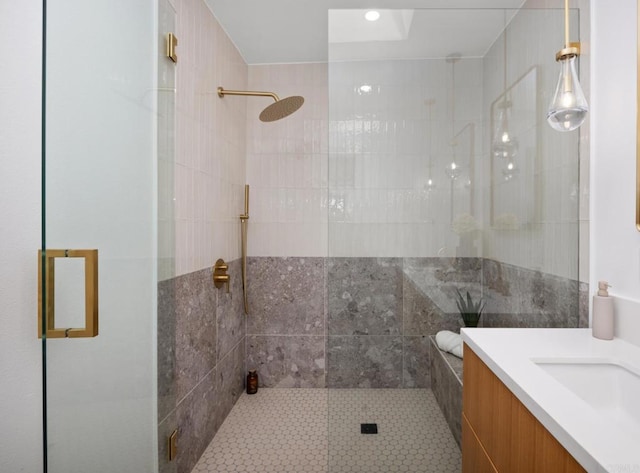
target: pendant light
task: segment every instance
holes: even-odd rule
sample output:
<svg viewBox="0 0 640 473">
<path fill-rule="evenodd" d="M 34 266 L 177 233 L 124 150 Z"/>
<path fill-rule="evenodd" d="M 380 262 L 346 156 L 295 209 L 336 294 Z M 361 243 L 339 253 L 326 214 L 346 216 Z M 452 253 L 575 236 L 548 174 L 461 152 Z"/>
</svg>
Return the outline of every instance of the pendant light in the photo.
<svg viewBox="0 0 640 473">
<path fill-rule="evenodd" d="M 588 110 L 588 105 L 577 76 L 575 62 L 580 53 L 580 43 L 569 43 L 569 0 L 565 0 L 565 47 L 556 53 L 556 61 L 560 63 L 560 74 L 554 95 L 547 114 L 547 121 L 553 129 L 563 132 L 575 130 L 584 123 Z"/>
<path fill-rule="evenodd" d="M 450 144 L 452 151 L 452 160 L 445 168 L 445 174 L 453 181 L 459 177 L 461 171 L 459 166 L 456 162 L 456 149 L 457 143 L 455 137 L 455 64 L 461 59 L 461 55 L 453 53 L 446 58 L 446 62 L 451 64 L 451 85 L 452 89 L 451 98 L 451 128 L 452 138 Z"/>
<path fill-rule="evenodd" d="M 503 52 L 503 100 L 496 104 L 497 113 L 492 143 L 492 148 L 493 156 L 498 159 L 511 161 L 518 154 L 518 142 L 512 134 L 509 125 L 512 106 L 507 88 L 507 39 L 506 10 L 505 13 L 505 22 Z"/>
</svg>

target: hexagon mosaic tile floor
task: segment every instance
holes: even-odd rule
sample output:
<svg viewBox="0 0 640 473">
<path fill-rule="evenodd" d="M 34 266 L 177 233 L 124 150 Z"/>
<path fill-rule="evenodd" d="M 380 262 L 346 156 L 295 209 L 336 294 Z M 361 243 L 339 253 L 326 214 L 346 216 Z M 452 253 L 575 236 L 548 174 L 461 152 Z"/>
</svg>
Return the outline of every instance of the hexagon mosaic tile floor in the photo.
<svg viewBox="0 0 640 473">
<path fill-rule="evenodd" d="M 461 471 L 461 454 L 431 391 L 423 389 L 262 389 L 255 396 L 243 394 L 194 468 L 193 473 L 257 472 L 262 473 L 385 473 L 396 472 L 419 473 L 457 473 Z M 361 423 L 377 423 L 378 434 L 361 434 Z"/>
</svg>

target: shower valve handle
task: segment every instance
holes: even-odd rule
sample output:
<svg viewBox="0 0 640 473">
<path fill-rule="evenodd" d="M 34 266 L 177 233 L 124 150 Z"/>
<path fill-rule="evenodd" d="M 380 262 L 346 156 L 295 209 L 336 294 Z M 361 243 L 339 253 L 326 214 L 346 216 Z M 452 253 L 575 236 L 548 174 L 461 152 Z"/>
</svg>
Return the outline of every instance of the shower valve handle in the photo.
<svg viewBox="0 0 640 473">
<path fill-rule="evenodd" d="M 226 286 L 226 292 L 229 293 L 230 291 L 230 277 L 227 273 L 228 269 L 228 264 L 225 263 L 223 259 L 218 259 L 214 267 L 213 274 L 213 278 L 214 286 L 219 289 L 224 285 Z"/>
</svg>

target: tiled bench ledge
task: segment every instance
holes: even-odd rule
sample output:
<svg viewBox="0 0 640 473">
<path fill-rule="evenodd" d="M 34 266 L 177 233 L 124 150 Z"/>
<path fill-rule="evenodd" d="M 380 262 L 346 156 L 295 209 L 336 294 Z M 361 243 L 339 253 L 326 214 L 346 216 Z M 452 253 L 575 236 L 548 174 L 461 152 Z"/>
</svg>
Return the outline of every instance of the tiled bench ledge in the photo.
<svg viewBox="0 0 640 473">
<path fill-rule="evenodd" d="M 431 387 L 433 392 L 454 437 L 459 446 L 461 445 L 461 426 L 462 404 L 462 381 L 463 363 L 462 359 L 456 357 L 439 349 L 435 341 L 435 336 L 430 336 L 430 365 Z"/>
</svg>

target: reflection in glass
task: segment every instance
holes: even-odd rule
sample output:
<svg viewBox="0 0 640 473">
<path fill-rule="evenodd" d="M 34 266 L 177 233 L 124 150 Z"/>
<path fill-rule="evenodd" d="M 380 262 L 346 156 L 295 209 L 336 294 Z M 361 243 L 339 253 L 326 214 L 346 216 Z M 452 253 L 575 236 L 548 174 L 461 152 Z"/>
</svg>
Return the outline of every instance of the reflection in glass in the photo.
<svg viewBox="0 0 640 473">
<path fill-rule="evenodd" d="M 517 140 L 513 135 L 509 126 L 510 122 L 512 108 L 512 104 L 507 91 L 507 36 L 508 30 L 505 26 L 504 34 L 503 49 L 503 100 L 497 106 L 497 116 L 495 122 L 496 126 L 493 137 L 492 144 L 492 151 L 495 158 L 509 160 L 513 160 L 518 151 L 518 145 Z"/>
<path fill-rule="evenodd" d="M 436 188 L 436 184 L 433 178 L 433 166 L 432 162 L 433 152 L 432 148 L 433 138 L 433 105 L 435 105 L 435 99 L 428 99 L 424 101 L 428 109 L 428 157 L 428 166 L 426 186 L 427 190 L 432 190 Z"/>
<path fill-rule="evenodd" d="M 513 221 L 521 225 L 533 222 L 535 211 L 537 190 L 535 184 L 539 137 L 539 128 L 536 123 L 538 79 L 537 67 L 533 66 L 507 88 L 505 92 L 496 99 L 491 106 L 491 129 L 495 130 L 499 128 L 498 124 L 506 109 L 504 105 L 506 102 L 513 113 L 510 117 L 509 137 L 512 143 L 515 141 L 514 136 L 518 137 L 517 148 L 508 148 L 514 153 L 506 154 L 492 152 L 491 169 L 492 176 L 490 190 L 491 205 L 490 210 L 491 225 L 495 228 L 514 228 Z"/>
<path fill-rule="evenodd" d="M 509 126 L 512 104 L 505 94 L 504 100 L 497 106 L 496 126 L 494 133 L 492 144 L 492 151 L 495 158 L 507 160 L 512 160 L 518 155 L 518 141 L 512 134 Z"/>
</svg>

